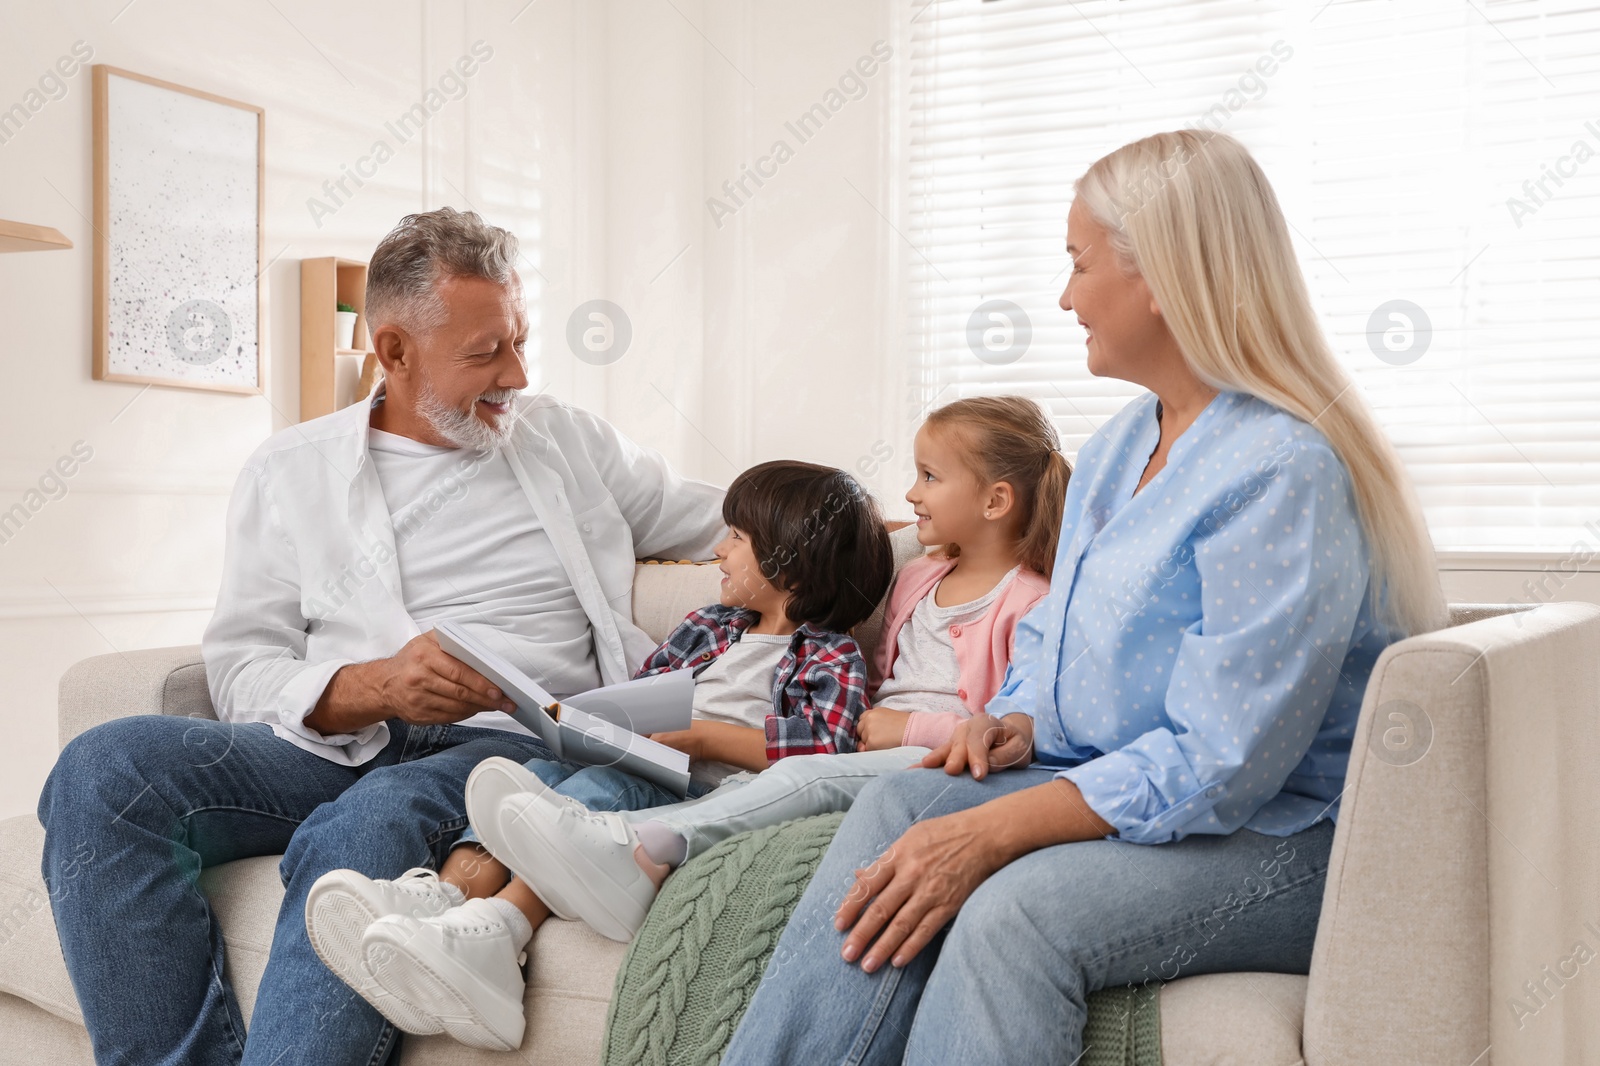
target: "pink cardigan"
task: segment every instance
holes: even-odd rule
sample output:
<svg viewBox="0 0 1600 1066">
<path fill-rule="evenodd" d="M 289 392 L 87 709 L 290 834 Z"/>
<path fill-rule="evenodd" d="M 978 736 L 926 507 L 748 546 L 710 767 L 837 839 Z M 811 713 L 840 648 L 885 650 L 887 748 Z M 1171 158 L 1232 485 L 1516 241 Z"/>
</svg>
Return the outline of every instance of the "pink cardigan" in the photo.
<svg viewBox="0 0 1600 1066">
<path fill-rule="evenodd" d="M 998 691 L 1011 658 L 1016 624 L 1049 590 L 1049 581 L 1037 572 L 1024 568 L 1017 574 L 983 616 L 975 622 L 951 627 L 951 636 L 957 662 L 960 686 L 957 695 L 967 709 L 967 716 L 950 712 L 914 712 L 909 719 L 901 744 L 935 748 L 948 739 L 959 722 L 980 711 Z M 890 590 L 880 644 L 870 665 L 869 691 L 875 694 L 882 681 L 891 675 L 897 651 L 897 637 L 916 607 L 955 566 L 955 560 L 929 554 L 906 564 L 898 573 Z"/>
</svg>

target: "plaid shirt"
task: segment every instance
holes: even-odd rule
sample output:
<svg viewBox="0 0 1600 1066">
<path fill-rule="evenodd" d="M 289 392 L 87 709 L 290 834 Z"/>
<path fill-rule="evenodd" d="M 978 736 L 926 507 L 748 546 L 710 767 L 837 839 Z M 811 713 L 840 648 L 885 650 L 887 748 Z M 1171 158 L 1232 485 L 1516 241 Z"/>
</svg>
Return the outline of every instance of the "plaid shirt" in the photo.
<svg viewBox="0 0 1600 1066">
<path fill-rule="evenodd" d="M 851 752 L 857 750 L 856 721 L 866 706 L 867 669 L 856 642 L 849 635 L 818 629 L 808 623 L 798 627 L 776 668 L 773 683 L 773 710 L 765 720 L 766 753 L 769 763 L 793 755 Z M 704 668 L 736 642 L 760 616 L 746 609 L 715 604 L 691 612 L 645 662 L 637 677 L 687 667 Z"/>
</svg>

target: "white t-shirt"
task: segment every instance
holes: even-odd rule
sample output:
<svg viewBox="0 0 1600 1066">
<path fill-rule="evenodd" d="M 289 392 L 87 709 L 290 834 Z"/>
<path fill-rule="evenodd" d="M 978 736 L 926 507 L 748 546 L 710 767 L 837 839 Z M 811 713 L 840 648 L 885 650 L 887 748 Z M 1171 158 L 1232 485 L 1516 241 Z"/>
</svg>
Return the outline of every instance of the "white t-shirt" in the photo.
<svg viewBox="0 0 1600 1066">
<path fill-rule="evenodd" d="M 1020 568 L 1013 568 L 986 595 L 962 604 L 940 607 L 935 602 L 938 585 L 920 600 L 897 635 L 895 659 L 891 676 L 882 682 L 872 700 L 872 706 L 907 711 L 932 712 L 953 712 L 967 718 L 970 714 L 958 693 L 960 686 L 959 669 L 950 632 L 952 626 L 971 624 L 985 614 L 1005 587 L 1014 579 Z"/>
<path fill-rule="evenodd" d="M 759 634 L 746 631 L 718 657 L 696 676 L 692 717 L 764 730 L 766 718 L 774 712 L 773 687 L 776 669 L 792 641 L 789 635 Z M 713 786 L 727 776 L 745 768 L 722 762 L 708 760 L 691 765 L 691 779 Z"/>
<path fill-rule="evenodd" d="M 424 632 L 443 619 L 462 625 L 558 697 L 595 688 L 600 682 L 589 621 L 549 538 L 501 451 L 485 455 L 468 449 L 437 447 L 376 429 L 369 429 L 368 446 L 393 523 L 402 595 L 406 611 Z M 460 724 L 524 730 L 505 714 L 487 711 Z"/>
</svg>

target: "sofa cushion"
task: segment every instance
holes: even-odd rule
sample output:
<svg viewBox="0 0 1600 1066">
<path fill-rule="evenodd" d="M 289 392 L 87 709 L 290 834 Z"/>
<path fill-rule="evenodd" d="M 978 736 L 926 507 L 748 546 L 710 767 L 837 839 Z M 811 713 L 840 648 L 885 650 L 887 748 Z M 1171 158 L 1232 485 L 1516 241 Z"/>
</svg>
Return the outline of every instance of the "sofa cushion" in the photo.
<svg viewBox="0 0 1600 1066">
<path fill-rule="evenodd" d="M 670 563 L 642 562 L 636 566 L 633 588 L 633 620 L 650 638 L 660 645 L 690 610 L 719 601 L 721 572 L 714 563 Z"/>
<path fill-rule="evenodd" d="M 87 1066 L 93 1062 L 92 1049 L 86 1032 L 80 1024 L 62 1019 L 30 1002 L 10 995 L 0 994 L 0 1063 L 34 1066 L 46 1061 L 55 1066 L 83 1063 Z"/>
<path fill-rule="evenodd" d="M 81 1017 L 59 947 L 48 895 L 41 873 L 44 830 L 33 816 L 20 816 L 0 821 L 0 991 L 27 1000 L 63 1019 L 81 1025 Z M 61 891 L 72 891 L 71 880 L 63 882 Z"/>
<path fill-rule="evenodd" d="M 1264 973 L 1225 973 L 1182 978 L 1162 985 L 1160 996 L 1162 1066 L 1303 1066 L 1301 1035 L 1309 980 L 1306 976 Z"/>
</svg>

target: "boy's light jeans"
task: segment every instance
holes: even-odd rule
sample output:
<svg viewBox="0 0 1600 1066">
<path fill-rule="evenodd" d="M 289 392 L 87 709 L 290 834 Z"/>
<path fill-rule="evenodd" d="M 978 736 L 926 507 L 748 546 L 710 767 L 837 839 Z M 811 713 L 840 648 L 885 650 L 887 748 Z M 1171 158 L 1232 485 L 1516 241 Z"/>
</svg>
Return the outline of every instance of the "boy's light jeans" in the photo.
<svg viewBox="0 0 1600 1066">
<path fill-rule="evenodd" d="M 633 823 L 654 819 L 678 831 L 688 842 L 687 858 L 692 858 L 719 842 L 740 833 L 805 817 L 848 810 L 859 792 L 874 779 L 918 765 L 931 748 L 906 746 L 883 750 L 832 755 L 807 755 L 786 757 L 759 774 L 745 773 L 735 774 L 705 796 L 665 806 L 632 811 L 622 816 Z"/>
</svg>

